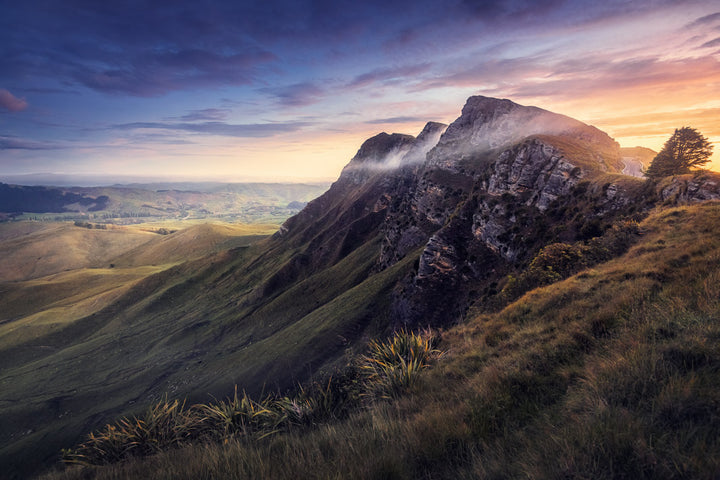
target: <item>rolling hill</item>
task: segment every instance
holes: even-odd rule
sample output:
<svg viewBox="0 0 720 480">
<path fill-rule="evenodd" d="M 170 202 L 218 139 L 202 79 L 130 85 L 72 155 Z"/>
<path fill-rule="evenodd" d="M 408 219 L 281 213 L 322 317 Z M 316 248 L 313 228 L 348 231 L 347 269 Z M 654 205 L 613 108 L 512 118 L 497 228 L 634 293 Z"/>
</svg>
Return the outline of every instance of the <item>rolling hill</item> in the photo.
<svg viewBox="0 0 720 480">
<path fill-rule="evenodd" d="M 248 223 L 280 223 L 298 211 L 308 201 L 323 193 L 328 187 L 328 183 L 238 183 L 199 183 L 185 182 L 118 185 L 98 187 L 64 187 L 9 185 L 0 183 L 0 219 L 10 218 L 60 221 L 77 220 L 115 224 L 126 224 L 173 219 L 180 220 L 207 219 Z"/>
</svg>

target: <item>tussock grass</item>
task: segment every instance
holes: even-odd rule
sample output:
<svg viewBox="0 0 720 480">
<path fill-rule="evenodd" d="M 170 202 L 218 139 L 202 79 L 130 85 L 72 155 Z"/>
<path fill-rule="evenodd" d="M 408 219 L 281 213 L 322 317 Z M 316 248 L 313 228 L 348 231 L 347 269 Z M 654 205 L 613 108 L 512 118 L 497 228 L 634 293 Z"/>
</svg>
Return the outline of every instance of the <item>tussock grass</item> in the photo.
<svg viewBox="0 0 720 480">
<path fill-rule="evenodd" d="M 348 366 L 345 371 L 323 383 L 315 382 L 306 387 L 301 386 L 295 397 L 269 395 L 260 401 L 253 400 L 246 392 L 239 394 L 236 386 L 233 396 L 224 400 L 186 407 L 184 402 L 164 400 L 152 406 L 140 417 L 123 418 L 97 432 L 90 433 L 85 441 L 73 449 L 62 450 L 64 463 L 87 466 L 112 464 L 135 457 L 145 457 L 159 452 L 200 442 L 219 441 L 226 444 L 233 439 L 260 440 L 299 426 L 307 426 L 345 417 L 360 406 L 359 398 L 367 398 L 371 400 L 395 397 L 410 390 L 417 381 L 420 375 L 441 352 L 434 348 L 437 339 L 431 331 L 416 333 L 404 331 L 397 332 L 387 341 L 372 340 L 368 348 L 369 353 L 360 357 L 356 363 Z M 356 372 L 361 372 L 361 380 L 356 382 Z"/>
<path fill-rule="evenodd" d="M 431 361 L 440 356 L 440 351 L 434 348 L 436 337 L 429 331 L 417 333 L 402 331 L 393 336 L 388 342 L 381 342 L 377 340 L 372 340 L 369 345 L 369 353 L 362 356 L 360 368 L 364 378 L 364 395 L 369 397 L 388 398 L 393 398 L 405 393 L 415 385 L 422 371 L 430 366 Z"/>
</svg>

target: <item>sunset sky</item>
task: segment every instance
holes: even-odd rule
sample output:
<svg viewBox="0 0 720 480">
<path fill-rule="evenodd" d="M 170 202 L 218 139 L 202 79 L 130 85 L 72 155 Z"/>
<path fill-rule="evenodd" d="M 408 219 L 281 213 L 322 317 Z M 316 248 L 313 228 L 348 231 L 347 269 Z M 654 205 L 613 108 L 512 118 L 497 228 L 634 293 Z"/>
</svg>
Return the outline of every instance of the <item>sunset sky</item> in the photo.
<svg viewBox="0 0 720 480">
<path fill-rule="evenodd" d="M 503 98 L 569 115 L 606 131 L 623 146 L 645 146 L 658 150 L 676 127 L 694 126 L 716 144 L 712 167 L 720 171 L 720 6 L 717 1 L 616 1 L 531 0 L 365 1 L 164 1 L 27 0 L 2 3 L 0 10 L 0 175 L 45 172 L 73 174 L 144 175 L 191 179 L 251 180 L 335 178 L 365 139 L 381 131 L 417 134 L 428 120 L 450 123 L 458 116 L 467 96 L 478 94 Z"/>
</svg>

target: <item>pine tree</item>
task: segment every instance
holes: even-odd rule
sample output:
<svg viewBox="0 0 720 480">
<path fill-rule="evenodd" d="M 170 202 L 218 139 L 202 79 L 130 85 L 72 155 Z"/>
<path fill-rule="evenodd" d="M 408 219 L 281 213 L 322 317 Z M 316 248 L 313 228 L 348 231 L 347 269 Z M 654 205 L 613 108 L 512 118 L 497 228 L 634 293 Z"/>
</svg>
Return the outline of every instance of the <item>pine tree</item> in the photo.
<svg viewBox="0 0 720 480">
<path fill-rule="evenodd" d="M 713 146 L 702 134 L 692 127 L 683 127 L 675 130 L 674 134 L 666 141 L 662 149 L 653 160 L 645 173 L 648 178 L 659 178 L 672 175 L 690 173 L 692 169 L 701 167 L 709 162 Z"/>
</svg>

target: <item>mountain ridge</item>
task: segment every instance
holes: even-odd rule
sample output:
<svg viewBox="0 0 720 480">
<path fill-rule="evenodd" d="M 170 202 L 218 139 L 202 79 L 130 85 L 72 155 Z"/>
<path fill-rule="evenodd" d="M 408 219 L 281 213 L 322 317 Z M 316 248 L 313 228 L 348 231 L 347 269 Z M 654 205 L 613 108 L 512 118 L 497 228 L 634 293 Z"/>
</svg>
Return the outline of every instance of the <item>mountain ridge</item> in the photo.
<svg viewBox="0 0 720 480">
<path fill-rule="evenodd" d="M 471 97 L 457 120 L 448 126 L 430 122 L 418 136 L 384 133 L 367 140 L 326 193 L 311 201 L 267 240 L 180 264 L 141 281 L 110 306 L 45 337 L 13 348 L 23 356 L 0 351 L 1 358 L 30 360 L 6 365 L 0 373 L 0 386 L 15 395 L 29 395 L 27 402 L 0 410 L 1 458 L 22 462 L 22 450 L 43 440 L 45 459 L 82 433 L 170 393 L 194 399 L 226 395 L 235 383 L 255 394 L 267 387 L 283 391 L 341 364 L 370 338 L 400 327 L 447 327 L 460 322 L 471 308 L 493 308 L 509 275 L 523 270 L 543 247 L 558 242 L 574 243 L 598 238 L 617 221 L 643 218 L 667 190 L 669 202 L 713 198 L 720 198 L 715 177 L 670 180 L 659 186 L 661 194 L 641 179 L 623 176 L 618 146 L 608 135 L 573 119 L 505 100 Z M 50 402 L 69 414 L 46 425 L 36 418 Z M 32 432 L 13 441 L 23 421 L 29 422 Z M 20 386 L 13 379 L 38 372 Z M 74 393 L 68 394 L 67 382 L 78 386 Z M 81 344 L 73 335 L 82 330 Z"/>
</svg>

